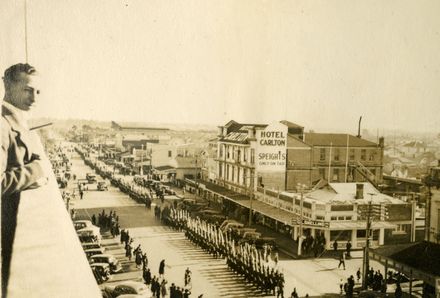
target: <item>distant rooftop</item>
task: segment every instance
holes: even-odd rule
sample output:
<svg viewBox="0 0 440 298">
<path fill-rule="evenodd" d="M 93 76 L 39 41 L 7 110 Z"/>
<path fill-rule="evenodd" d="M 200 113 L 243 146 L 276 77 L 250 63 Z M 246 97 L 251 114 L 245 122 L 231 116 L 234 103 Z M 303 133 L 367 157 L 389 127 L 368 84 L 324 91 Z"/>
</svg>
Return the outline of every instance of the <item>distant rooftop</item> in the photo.
<svg viewBox="0 0 440 298">
<path fill-rule="evenodd" d="M 337 147 L 343 147 L 347 146 L 347 135 L 348 137 L 348 147 L 377 147 L 379 144 L 351 135 L 345 134 L 323 133 L 305 133 L 303 141 L 307 144 L 315 146 L 329 146 L 331 145 Z"/>
<path fill-rule="evenodd" d="M 147 125 L 143 123 L 133 122 L 129 122 L 119 123 L 112 121 L 112 128 L 122 130 L 152 130 L 169 131 L 169 128 L 164 128 L 147 126 Z"/>
<path fill-rule="evenodd" d="M 280 120 L 280 123 L 285 125 L 289 128 L 298 128 L 303 129 L 304 127 L 294 123 L 286 120 L 282 120 L 281 122 Z"/>
</svg>

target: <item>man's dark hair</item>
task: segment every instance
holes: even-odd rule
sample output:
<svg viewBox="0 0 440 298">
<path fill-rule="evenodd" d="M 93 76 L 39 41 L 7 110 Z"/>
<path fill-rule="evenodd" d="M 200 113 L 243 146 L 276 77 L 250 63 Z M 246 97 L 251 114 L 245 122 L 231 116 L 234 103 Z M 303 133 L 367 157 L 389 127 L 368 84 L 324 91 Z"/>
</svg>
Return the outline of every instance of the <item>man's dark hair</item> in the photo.
<svg viewBox="0 0 440 298">
<path fill-rule="evenodd" d="M 3 79 L 6 86 L 9 83 L 15 82 L 19 81 L 19 77 L 20 73 L 24 73 L 30 75 L 36 73 L 36 69 L 32 66 L 27 63 L 26 64 L 20 63 L 19 63 L 12 66 L 5 70 Z"/>
</svg>

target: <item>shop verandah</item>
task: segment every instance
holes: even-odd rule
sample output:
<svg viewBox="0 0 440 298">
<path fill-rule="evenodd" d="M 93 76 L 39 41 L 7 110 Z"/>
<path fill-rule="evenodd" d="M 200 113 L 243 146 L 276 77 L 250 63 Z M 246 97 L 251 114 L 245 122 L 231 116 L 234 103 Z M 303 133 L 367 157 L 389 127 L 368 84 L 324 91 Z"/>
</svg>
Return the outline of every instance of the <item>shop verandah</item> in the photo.
<svg viewBox="0 0 440 298">
<path fill-rule="evenodd" d="M 190 187 L 201 196 L 208 200 L 210 206 L 222 211 L 225 214 L 239 220 L 244 223 L 249 223 L 249 209 L 252 209 L 252 223 L 258 225 L 277 237 L 281 241 L 285 243 L 284 248 L 290 255 L 297 256 L 298 250 L 297 246 L 300 228 L 298 213 L 293 212 L 294 208 L 286 210 L 286 206 L 280 206 L 280 204 L 274 201 L 266 202 L 268 200 L 262 200 L 262 192 L 255 192 L 252 200 L 248 195 L 225 188 L 221 185 L 203 181 L 196 182 L 190 179 L 186 179 L 187 186 Z M 350 241 L 353 249 L 360 249 L 364 247 L 366 242 L 366 224 L 362 221 L 333 221 L 327 222 L 320 220 L 315 220 L 305 216 L 303 219 L 303 239 L 316 239 L 316 237 L 324 238 L 324 248 L 328 251 L 333 251 L 334 242 L 336 239 L 338 251 L 346 249 L 346 244 Z M 371 227 L 370 242 L 372 248 L 383 244 L 385 229 L 391 229 L 396 226 L 388 222 L 374 222 Z M 304 202 L 304 214 L 311 214 L 311 210 L 316 209 L 316 205 Z"/>
<path fill-rule="evenodd" d="M 414 281 L 423 281 L 423 297 L 440 297 L 440 244 L 424 241 L 421 242 L 397 245 L 384 246 L 376 249 L 369 249 L 369 255 L 370 259 L 376 260 L 384 266 L 384 272 L 387 272 L 391 269 L 405 275 L 409 280 L 409 292 L 410 296 L 414 290 Z"/>
</svg>

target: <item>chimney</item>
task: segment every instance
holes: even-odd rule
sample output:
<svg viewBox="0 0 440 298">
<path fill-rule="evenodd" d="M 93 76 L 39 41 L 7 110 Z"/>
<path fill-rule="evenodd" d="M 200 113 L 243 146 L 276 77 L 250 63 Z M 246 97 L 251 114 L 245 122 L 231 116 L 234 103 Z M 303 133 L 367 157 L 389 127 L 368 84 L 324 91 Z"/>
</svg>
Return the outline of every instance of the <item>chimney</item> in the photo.
<svg viewBox="0 0 440 298">
<path fill-rule="evenodd" d="M 359 199 L 363 199 L 364 188 L 364 184 L 362 183 L 357 183 L 356 186 L 356 195 L 355 199 L 357 200 Z"/>
<path fill-rule="evenodd" d="M 384 137 L 380 137 L 379 140 L 379 146 L 380 148 L 384 148 L 385 146 L 384 141 Z"/>
</svg>

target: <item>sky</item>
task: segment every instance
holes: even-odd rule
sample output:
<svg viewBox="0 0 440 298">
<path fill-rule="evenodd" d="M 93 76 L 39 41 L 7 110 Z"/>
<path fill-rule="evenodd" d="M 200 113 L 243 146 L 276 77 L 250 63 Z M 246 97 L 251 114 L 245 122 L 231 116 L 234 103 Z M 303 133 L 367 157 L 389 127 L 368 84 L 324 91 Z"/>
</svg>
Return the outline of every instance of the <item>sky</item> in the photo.
<svg viewBox="0 0 440 298">
<path fill-rule="evenodd" d="M 81 119 L 222 125 L 232 119 L 244 123 L 270 123 L 284 119 L 303 125 L 307 130 L 357 132 L 358 119 L 362 115 L 362 127 L 373 131 L 385 129 L 440 132 L 440 1 L 408 1 L 404 0 L 372 1 L 337 0 L 333 1 L 229 0 L 216 1 L 198 0 L 101 0 L 27 0 L 27 26 L 28 62 L 39 69 L 42 93 L 32 115 L 38 117 L 77 118 Z M 10 65 L 26 60 L 25 39 L 24 0 L 0 2 L 0 67 L 2 72 Z"/>
</svg>

